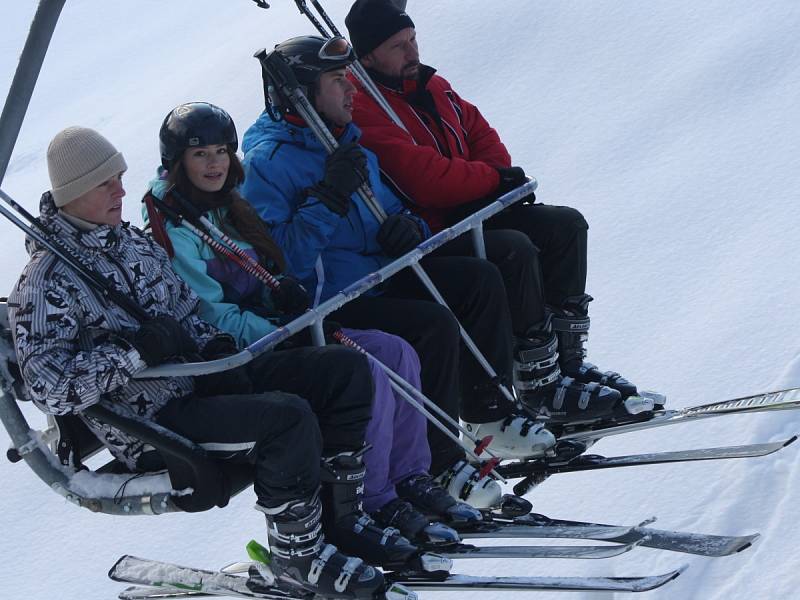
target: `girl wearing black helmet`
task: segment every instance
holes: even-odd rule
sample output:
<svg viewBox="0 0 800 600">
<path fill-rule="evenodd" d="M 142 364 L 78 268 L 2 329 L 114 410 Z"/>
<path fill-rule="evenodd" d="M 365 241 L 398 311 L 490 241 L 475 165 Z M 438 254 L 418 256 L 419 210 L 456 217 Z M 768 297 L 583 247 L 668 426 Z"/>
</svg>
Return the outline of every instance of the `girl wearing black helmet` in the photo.
<svg viewBox="0 0 800 600">
<path fill-rule="evenodd" d="M 180 211 L 195 223 L 197 214 L 207 219 L 197 231 L 168 221 L 161 232 L 159 219 L 151 219 L 156 235 L 171 246 L 174 268 L 201 296 L 200 313 L 236 338 L 241 347 L 254 342 L 308 307 L 308 298 L 303 287 L 284 272 L 287 263 L 258 216 L 234 189 L 244 176 L 236 153 L 237 141 L 232 121 L 223 109 L 204 103 L 191 103 L 177 107 L 166 117 L 161 133 L 163 167 L 160 178 L 154 181 L 146 201 L 161 207 L 168 218 L 171 210 Z M 430 463 L 425 418 L 400 398 L 396 398 L 385 373 L 370 360 L 375 390 L 372 418 L 366 430 L 366 441 L 373 448 L 365 453 L 364 508 L 382 524 L 399 528 L 405 536 L 422 539 L 426 534 L 451 534 L 439 525 L 430 525 L 427 519 L 404 499 L 412 500 L 426 511 L 444 516 L 479 517 L 475 511 L 455 501 L 426 474 Z M 336 370 L 335 358 L 350 356 L 355 352 L 335 345 L 320 349 L 304 348 L 273 352 L 257 365 L 259 386 L 284 390 L 323 385 L 329 369 Z M 347 335 L 418 388 L 420 364 L 414 351 L 403 339 L 376 331 L 344 330 Z M 261 267 L 279 276 L 279 288 L 271 289 Z M 334 505 L 340 505 L 334 485 L 322 487 Z M 343 545 L 339 537 L 332 540 L 355 554 L 363 555 L 363 547 Z M 331 357 L 331 362 L 323 364 L 313 358 L 319 355 Z M 328 519 L 338 511 L 332 508 Z M 213 242 L 223 240 L 224 247 Z"/>
</svg>

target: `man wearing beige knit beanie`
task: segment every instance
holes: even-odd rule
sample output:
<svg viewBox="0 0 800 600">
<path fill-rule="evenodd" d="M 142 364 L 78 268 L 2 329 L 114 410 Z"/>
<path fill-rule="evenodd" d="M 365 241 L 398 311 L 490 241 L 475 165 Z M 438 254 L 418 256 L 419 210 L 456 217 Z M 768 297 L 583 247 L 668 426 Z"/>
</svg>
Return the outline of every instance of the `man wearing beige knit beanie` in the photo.
<svg viewBox="0 0 800 600">
<path fill-rule="evenodd" d="M 121 178 L 127 166 L 123 156 L 107 139 L 93 129 L 75 126 L 64 129 L 53 138 L 47 150 L 47 162 L 54 203 L 71 223 L 83 229 L 104 224 L 115 226 L 121 222 L 123 189 Z"/>
</svg>

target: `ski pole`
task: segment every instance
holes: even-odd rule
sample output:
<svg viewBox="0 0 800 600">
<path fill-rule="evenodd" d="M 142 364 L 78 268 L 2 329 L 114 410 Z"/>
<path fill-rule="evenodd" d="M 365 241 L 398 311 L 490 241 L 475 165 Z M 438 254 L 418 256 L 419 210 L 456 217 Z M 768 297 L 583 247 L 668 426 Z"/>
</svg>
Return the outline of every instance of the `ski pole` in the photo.
<svg viewBox="0 0 800 600">
<path fill-rule="evenodd" d="M 218 238 L 234 253 L 252 269 L 258 272 L 262 278 L 262 282 L 269 286 L 273 290 L 280 286 L 279 280 L 264 267 L 250 256 L 226 234 L 204 215 L 200 214 L 198 217 L 199 222 L 205 227 L 208 232 Z M 170 191 L 185 207 L 188 203 L 188 201 L 173 187 Z M 245 265 L 237 261 L 244 269 Z"/>
<path fill-rule="evenodd" d="M 492 439 L 477 441 L 475 451 L 465 446 L 461 439 L 451 431 L 439 420 L 395 381 L 395 377 L 402 378 L 390 368 L 372 355 L 362 347 L 339 330 L 332 335 L 344 345 L 360 352 L 376 363 L 388 376 L 393 389 L 398 393 L 449 438 L 462 447 L 469 456 L 476 462 L 482 465 L 480 479 L 489 472 L 497 479 L 504 483 L 508 483 L 495 469 L 501 459 L 489 453 L 491 457 L 484 462 L 476 453 L 485 449 Z M 477 440 L 471 434 L 467 434 L 473 440 Z M 448 421 L 453 422 L 451 418 L 447 416 Z M 459 430 L 464 430 L 458 425 Z"/>
<path fill-rule="evenodd" d="M 275 84 L 281 87 L 281 92 L 292 100 L 296 109 L 330 154 L 338 147 L 338 143 L 301 89 L 285 59 L 277 51 L 268 55 L 263 49 L 255 54 Z M 516 403 L 514 397 L 498 376 L 459 321 L 459 329 L 462 339 L 472 354 L 508 401 Z M 357 193 L 379 223 L 383 223 L 388 217 L 366 181 L 359 188 Z M 415 274 L 434 298 L 437 303 L 449 309 L 447 303 L 420 264 L 416 262 L 410 265 Z"/>
<path fill-rule="evenodd" d="M 389 378 L 402 387 L 407 392 L 412 394 L 427 407 L 434 411 L 440 419 L 451 425 L 463 434 L 464 436 L 475 444 L 475 452 L 480 455 L 485 449 L 492 457 L 496 456 L 486 448 L 491 441 L 491 436 L 487 436 L 482 439 L 476 437 L 420 391 L 404 378 L 387 366 L 381 363 L 381 367 L 386 371 Z M 341 343 L 358 351 L 369 356 L 378 363 L 382 362 L 371 355 L 361 346 L 354 340 L 346 335 L 341 329 L 333 333 L 333 337 Z"/>
<path fill-rule="evenodd" d="M 56 237 L 48 227 L 0 189 L 0 197 L 31 224 L 26 224 L 6 208 L 0 205 L 0 212 L 10 221 L 28 235 L 46 247 L 63 261 L 105 298 L 121 307 L 138 321 L 144 322 L 153 318 L 146 311 L 129 297 L 113 287 L 109 280 L 84 263 L 83 258 Z"/>
<path fill-rule="evenodd" d="M 203 225 L 208 228 L 209 224 L 215 231 L 205 231 L 195 225 L 191 220 L 172 208 L 163 200 L 153 196 L 155 205 L 177 226 L 183 226 L 207 244 L 215 251 L 225 256 L 235 262 L 244 270 L 272 289 L 277 289 L 280 285 L 278 279 L 244 252 L 241 248 L 236 245 L 207 219 L 202 216 Z M 215 235 L 223 234 L 223 241 L 227 246 L 213 238 L 211 232 Z M 174 196 L 178 194 L 173 190 L 169 190 Z"/>
<path fill-rule="evenodd" d="M 394 110 L 380 91 L 361 63 L 357 61 L 351 65 L 351 71 L 372 98 L 397 126 L 407 132 L 407 128 Z M 328 38 L 334 36 L 343 37 L 318 0 L 311 0 L 314 7 L 330 29 L 330 34 L 316 17 L 309 10 L 305 0 L 295 0 L 300 12 L 307 17 L 323 37 Z M 413 142 L 416 146 L 416 141 L 412 139 Z"/>
</svg>

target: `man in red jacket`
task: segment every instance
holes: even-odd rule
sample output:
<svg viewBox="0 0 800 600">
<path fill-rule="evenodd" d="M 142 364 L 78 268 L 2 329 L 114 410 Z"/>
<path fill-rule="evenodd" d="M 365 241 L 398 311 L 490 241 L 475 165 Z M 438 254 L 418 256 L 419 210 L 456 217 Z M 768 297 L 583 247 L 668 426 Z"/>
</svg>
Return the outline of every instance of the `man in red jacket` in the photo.
<svg viewBox="0 0 800 600">
<path fill-rule="evenodd" d="M 379 155 L 382 171 L 399 196 L 437 232 L 528 181 L 522 168 L 512 165 L 511 157 L 499 136 L 474 105 L 461 98 L 433 68 L 420 63 L 414 23 L 398 3 L 391 0 L 356 0 L 345 20 L 357 55 L 404 126 L 398 126 L 360 85 L 354 100 L 353 120 L 363 132 L 361 143 Z M 629 407 L 621 415 L 647 406 L 636 402 L 637 387 L 615 372 L 603 372 L 585 360 L 584 345 L 589 327 L 588 304 L 592 299 L 585 291 L 587 263 L 587 223 L 579 211 L 569 207 L 535 204 L 533 195 L 489 219 L 485 224 L 487 258 L 498 265 L 505 279 L 517 343 L 515 354 L 515 385 L 523 401 L 533 408 L 541 406 L 556 410 L 573 399 L 596 392 L 598 384 L 617 389 Z M 469 240 L 461 239 L 451 243 L 446 252 L 469 253 Z"/>
</svg>

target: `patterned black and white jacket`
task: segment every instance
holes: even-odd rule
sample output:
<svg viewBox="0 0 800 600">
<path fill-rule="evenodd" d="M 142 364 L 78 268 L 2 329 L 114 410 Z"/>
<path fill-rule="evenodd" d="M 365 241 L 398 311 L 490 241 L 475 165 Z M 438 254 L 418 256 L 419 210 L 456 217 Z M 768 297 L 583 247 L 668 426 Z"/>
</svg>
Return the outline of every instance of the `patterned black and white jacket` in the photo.
<svg viewBox="0 0 800 600">
<path fill-rule="evenodd" d="M 120 431 L 92 420 L 80 411 L 98 402 L 120 413 L 150 419 L 170 400 L 193 392 L 193 378 L 133 379 L 133 375 L 147 367 L 129 340 L 140 324 L 121 308 L 105 299 L 64 262 L 48 250 L 29 238 L 25 243 L 31 258 L 14 287 L 8 301 L 9 316 L 18 362 L 31 399 L 44 412 L 57 415 L 78 414 L 117 458 L 132 468 L 143 449 L 140 442 Z M 115 227 L 103 225 L 89 231 L 80 230 L 58 213 L 49 193 L 45 193 L 41 201 L 41 220 L 63 241 L 75 250 L 88 266 L 112 281 L 117 288 L 152 315 L 168 315 L 180 321 L 202 349 L 209 340 L 222 333 L 196 315 L 198 297 L 172 270 L 168 256 L 162 248 L 138 229 L 125 222 Z"/>
</svg>

